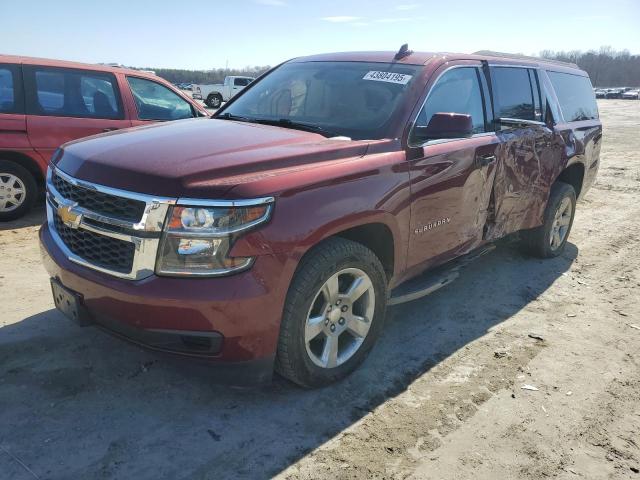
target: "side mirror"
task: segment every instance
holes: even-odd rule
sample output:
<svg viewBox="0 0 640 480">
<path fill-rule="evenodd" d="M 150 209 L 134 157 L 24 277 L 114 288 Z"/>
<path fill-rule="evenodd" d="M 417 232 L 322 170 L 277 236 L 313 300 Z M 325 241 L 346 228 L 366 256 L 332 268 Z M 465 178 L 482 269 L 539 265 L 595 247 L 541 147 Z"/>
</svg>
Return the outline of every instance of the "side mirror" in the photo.
<svg viewBox="0 0 640 480">
<path fill-rule="evenodd" d="M 430 120 L 427 126 L 416 126 L 414 132 L 416 139 L 423 141 L 437 139 L 444 139 L 467 138 L 471 136 L 473 131 L 473 124 L 471 115 L 455 113 L 444 113 L 440 112 L 433 115 Z"/>
</svg>

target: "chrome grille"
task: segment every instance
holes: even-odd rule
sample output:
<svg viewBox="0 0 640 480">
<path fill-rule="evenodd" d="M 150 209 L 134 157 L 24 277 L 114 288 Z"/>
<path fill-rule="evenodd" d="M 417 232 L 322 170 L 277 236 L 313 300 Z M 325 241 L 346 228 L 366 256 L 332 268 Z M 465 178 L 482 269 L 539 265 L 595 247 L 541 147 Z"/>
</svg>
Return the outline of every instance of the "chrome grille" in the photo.
<svg viewBox="0 0 640 480">
<path fill-rule="evenodd" d="M 53 186 L 63 198 L 76 202 L 79 206 L 100 214 L 113 217 L 127 221 L 136 222 L 140 221 L 146 206 L 145 202 L 123 197 L 119 197 L 86 188 L 81 186 L 77 186 L 66 180 L 60 174 L 54 173 L 52 179 Z"/>
<path fill-rule="evenodd" d="M 154 274 L 156 256 L 163 226 L 169 206 L 175 204 L 177 199 L 144 195 L 86 182 L 73 178 L 57 168 L 50 168 L 47 177 L 47 212 L 49 232 L 57 245 L 69 260 L 83 266 L 125 279 L 138 280 Z"/>
<path fill-rule="evenodd" d="M 66 226 L 62 221 L 58 215 L 54 213 L 54 225 L 57 232 L 64 243 L 73 253 L 97 266 L 125 274 L 131 273 L 135 251 L 135 247 L 134 243 L 121 240 L 98 234 L 87 230 L 75 229 Z"/>
</svg>

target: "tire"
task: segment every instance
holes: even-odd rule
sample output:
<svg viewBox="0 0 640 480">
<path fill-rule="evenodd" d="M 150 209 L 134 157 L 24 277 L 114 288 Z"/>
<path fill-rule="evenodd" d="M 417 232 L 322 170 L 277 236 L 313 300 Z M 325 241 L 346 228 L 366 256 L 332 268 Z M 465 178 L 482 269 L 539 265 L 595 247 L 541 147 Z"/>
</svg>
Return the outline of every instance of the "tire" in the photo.
<svg viewBox="0 0 640 480">
<path fill-rule="evenodd" d="M 561 182 L 556 182 L 552 187 L 544 214 L 544 223 L 539 227 L 521 232 L 522 244 L 526 252 L 539 258 L 551 258 L 559 256 L 564 251 L 571 229 L 575 215 L 576 201 L 576 194 L 574 189 L 571 185 Z M 560 209 L 564 209 L 570 206 L 570 211 L 559 212 Z M 554 238 L 554 232 L 558 232 L 558 238 Z"/>
<path fill-rule="evenodd" d="M 387 300 L 387 280 L 382 264 L 373 252 L 359 243 L 340 238 L 332 238 L 317 246 L 303 258 L 289 288 L 284 309 L 277 351 L 275 368 L 277 373 L 295 383 L 306 388 L 315 388 L 325 386 L 345 378 L 363 362 L 379 336 L 383 325 Z M 332 289 L 329 284 L 337 286 L 334 290 L 342 297 L 334 296 L 330 303 L 327 299 Z M 335 356 L 324 355 L 325 351 L 331 352 L 329 345 L 336 345 Z M 352 287 L 357 294 L 352 295 L 353 301 L 346 295 Z M 311 328 L 322 329 L 317 334 Z M 318 318 L 322 322 L 309 322 Z M 321 365 L 326 359 L 326 365 Z M 330 279 L 337 279 L 335 283 Z"/>
<path fill-rule="evenodd" d="M 38 196 L 38 187 L 34 176 L 24 167 L 14 162 L 6 160 L 0 160 L 0 221 L 7 221 L 17 219 L 28 213 L 32 208 Z M 17 193 L 19 189 L 23 193 Z"/>
<path fill-rule="evenodd" d="M 205 104 L 210 108 L 219 108 L 221 105 L 222 101 L 222 97 L 218 94 L 212 94 L 207 97 Z"/>
</svg>

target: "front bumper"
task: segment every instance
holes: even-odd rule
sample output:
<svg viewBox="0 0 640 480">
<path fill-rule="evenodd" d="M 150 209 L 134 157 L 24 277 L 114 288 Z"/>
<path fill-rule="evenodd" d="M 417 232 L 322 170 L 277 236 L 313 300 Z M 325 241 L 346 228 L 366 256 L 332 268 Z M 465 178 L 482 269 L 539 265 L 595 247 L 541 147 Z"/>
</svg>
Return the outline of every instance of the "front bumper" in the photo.
<svg viewBox="0 0 640 480">
<path fill-rule="evenodd" d="M 135 343 L 157 350 L 229 365 L 241 362 L 253 362 L 270 375 L 276 348 L 283 307 L 293 267 L 284 255 L 269 255 L 259 256 L 250 270 L 226 277 L 214 278 L 172 278 L 152 276 L 139 280 L 120 279 L 85 267 L 69 261 L 52 238 L 49 228 L 46 224 L 40 229 L 40 240 L 43 262 L 50 276 L 81 296 L 83 305 L 93 324 Z"/>
</svg>

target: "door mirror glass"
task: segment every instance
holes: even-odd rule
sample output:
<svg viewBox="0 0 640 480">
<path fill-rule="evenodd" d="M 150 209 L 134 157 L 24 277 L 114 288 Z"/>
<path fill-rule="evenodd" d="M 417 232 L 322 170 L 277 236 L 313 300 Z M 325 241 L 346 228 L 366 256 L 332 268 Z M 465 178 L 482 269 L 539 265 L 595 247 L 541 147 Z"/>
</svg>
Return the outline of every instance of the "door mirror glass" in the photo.
<svg viewBox="0 0 640 480">
<path fill-rule="evenodd" d="M 434 139 L 444 139 L 467 138 L 473 134 L 473 123 L 471 115 L 467 114 L 453 113 L 444 113 L 440 112 L 433 115 L 430 120 L 427 126 L 416 126 L 414 130 L 414 136 L 416 140 L 422 141 L 426 141 Z"/>
</svg>

